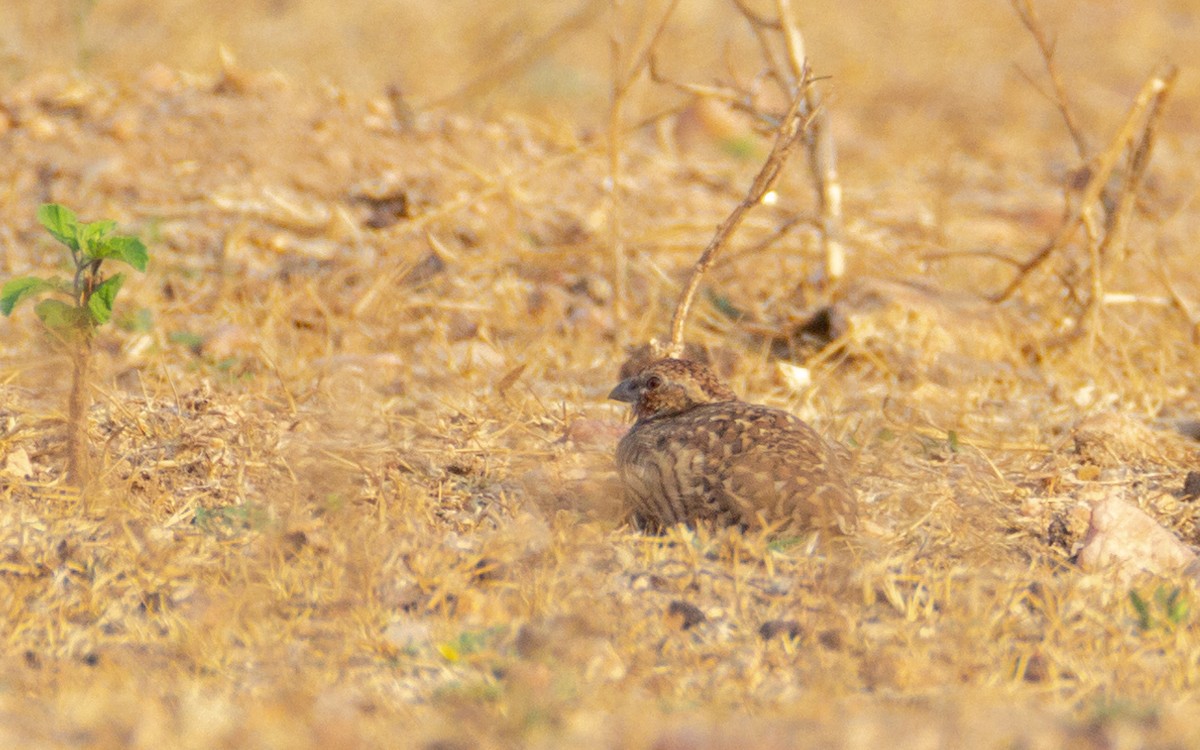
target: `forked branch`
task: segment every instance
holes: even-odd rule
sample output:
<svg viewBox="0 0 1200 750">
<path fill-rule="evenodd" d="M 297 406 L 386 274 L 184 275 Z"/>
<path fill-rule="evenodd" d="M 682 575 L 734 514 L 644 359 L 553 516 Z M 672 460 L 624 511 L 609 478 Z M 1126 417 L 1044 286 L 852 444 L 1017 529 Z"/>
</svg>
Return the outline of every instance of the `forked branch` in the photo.
<svg viewBox="0 0 1200 750">
<path fill-rule="evenodd" d="M 1045 30 L 1031 0 L 1012 0 L 1012 5 L 1018 17 L 1035 41 L 1054 90 L 1053 98 L 1075 145 L 1081 160 L 1087 161 L 1090 157 L 1089 150 L 1085 137 L 1075 118 L 1068 99 L 1065 86 L 1054 59 L 1056 44 Z"/>
<path fill-rule="evenodd" d="M 802 84 L 795 94 L 789 110 L 778 127 L 772 149 L 745 196 L 717 228 L 713 237 L 694 266 L 683 293 L 676 307 L 672 322 L 670 343 L 665 352 L 666 356 L 678 357 L 682 355 L 684 331 L 687 317 L 701 279 L 725 246 L 729 238 L 740 224 L 749 210 L 759 203 L 777 180 L 787 159 L 801 139 L 812 117 L 811 113 L 805 116 L 806 84 Z"/>
<path fill-rule="evenodd" d="M 1006 300 L 1017 290 L 1029 275 L 1070 242 L 1089 213 L 1097 204 L 1122 154 L 1136 140 L 1137 146 L 1118 202 L 1125 214 L 1130 210 L 1135 193 L 1149 156 L 1162 108 L 1174 84 L 1179 70 L 1173 65 L 1168 64 L 1161 67 L 1146 80 L 1122 124 L 1103 152 L 1098 155 L 1091 170 L 1089 179 L 1078 202 L 1069 214 L 1053 239 L 1020 265 L 1014 278 L 1004 289 L 991 298 L 995 302 Z M 1123 230 L 1124 218 L 1118 218 L 1116 225 L 1110 222 L 1107 228 L 1108 232 Z"/>
</svg>

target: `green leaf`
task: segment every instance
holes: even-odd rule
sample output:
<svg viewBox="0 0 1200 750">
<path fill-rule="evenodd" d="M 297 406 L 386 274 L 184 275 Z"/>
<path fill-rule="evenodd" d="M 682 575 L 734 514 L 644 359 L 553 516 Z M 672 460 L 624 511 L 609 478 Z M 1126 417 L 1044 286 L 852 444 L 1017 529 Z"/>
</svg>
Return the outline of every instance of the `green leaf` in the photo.
<svg viewBox="0 0 1200 750">
<path fill-rule="evenodd" d="M 88 317 L 84 311 L 70 304 L 54 299 L 47 299 L 38 303 L 35 307 L 35 312 L 46 327 L 58 333 L 82 332 L 88 329 Z"/>
<path fill-rule="evenodd" d="M 80 249 L 78 234 L 79 228 L 76 216 L 70 209 L 58 204 L 48 203 L 39 207 L 37 217 L 42 226 L 59 241 L 75 251 Z"/>
<path fill-rule="evenodd" d="M 727 317 L 731 319 L 737 320 L 745 317 L 745 313 L 736 306 L 728 297 L 718 294 L 710 289 L 706 289 L 706 295 L 711 303 L 716 309 Z"/>
<path fill-rule="evenodd" d="M 103 245 L 103 254 L 93 251 L 93 257 L 100 258 L 112 258 L 123 261 L 140 272 L 144 272 L 148 261 L 148 253 L 146 247 L 138 238 L 130 236 L 115 236 L 107 239 Z"/>
<path fill-rule="evenodd" d="M 731 156 L 737 159 L 744 160 L 749 160 L 755 157 L 759 150 L 759 145 L 753 136 L 736 136 L 727 138 L 721 140 L 719 145 L 722 151 Z"/>
<path fill-rule="evenodd" d="M 1188 616 L 1190 609 L 1189 604 L 1181 589 L 1176 587 L 1165 597 L 1164 608 L 1168 621 L 1175 625 L 1180 625 Z"/>
<path fill-rule="evenodd" d="M 774 552 L 782 552 L 803 542 L 807 541 L 807 537 L 803 536 L 789 536 L 775 539 L 768 543 L 768 549 Z"/>
<path fill-rule="evenodd" d="M 94 250 L 104 247 L 106 243 L 106 238 L 116 226 L 116 222 L 111 220 L 101 220 L 77 225 L 77 236 L 80 247 L 86 256 L 92 258 L 101 257 Z"/>
<path fill-rule="evenodd" d="M 8 281 L 0 291 L 0 311 L 6 316 L 10 315 L 13 310 L 22 300 L 45 291 L 57 289 L 52 281 L 36 277 L 23 277 Z"/>
<path fill-rule="evenodd" d="M 139 271 L 144 271 L 148 260 L 148 254 L 145 246 L 137 237 L 127 236 L 116 236 L 105 238 L 89 248 L 87 255 L 92 259 L 115 259 L 127 263 Z"/>
<path fill-rule="evenodd" d="M 1187 619 L 1190 612 L 1190 605 L 1184 597 L 1172 602 L 1168 611 L 1168 617 L 1173 624 L 1180 625 Z"/>
<path fill-rule="evenodd" d="M 98 325 L 106 323 L 110 320 L 115 299 L 124 281 L 124 275 L 119 273 L 110 277 L 95 288 L 89 298 L 87 305 L 92 321 Z"/>
</svg>

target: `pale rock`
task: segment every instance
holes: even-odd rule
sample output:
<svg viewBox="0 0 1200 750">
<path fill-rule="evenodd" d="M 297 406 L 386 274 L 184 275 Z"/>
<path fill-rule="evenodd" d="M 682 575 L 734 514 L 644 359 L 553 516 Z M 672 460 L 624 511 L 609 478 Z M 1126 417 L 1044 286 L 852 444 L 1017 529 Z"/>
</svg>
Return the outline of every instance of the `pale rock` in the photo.
<svg viewBox="0 0 1200 750">
<path fill-rule="evenodd" d="M 4 469 L 4 473 L 15 478 L 26 479 L 30 478 L 33 474 L 33 469 L 27 451 L 23 448 L 17 448 L 9 452 L 5 460 Z"/>
<path fill-rule="evenodd" d="M 610 420 L 581 417 L 572 420 L 567 424 L 562 436 L 558 442 L 569 444 L 577 448 L 586 449 L 597 449 L 609 452 L 615 451 L 616 446 L 619 441 L 628 430 L 628 425 Z"/>
<path fill-rule="evenodd" d="M 1092 507 L 1089 528 L 1078 557 L 1079 566 L 1088 572 L 1112 568 L 1124 582 L 1142 572 L 1165 576 L 1179 573 L 1196 560 L 1198 554 L 1143 511 L 1113 493 Z"/>
<path fill-rule="evenodd" d="M 425 622 L 409 618 L 395 619 L 384 628 L 383 639 L 395 648 L 401 651 L 419 650 L 427 647 L 431 642 L 431 631 L 429 625 Z"/>
<path fill-rule="evenodd" d="M 808 368 L 777 360 L 776 364 L 777 372 L 780 378 L 785 385 L 794 392 L 803 391 L 812 385 L 812 378 L 810 370 Z"/>
</svg>

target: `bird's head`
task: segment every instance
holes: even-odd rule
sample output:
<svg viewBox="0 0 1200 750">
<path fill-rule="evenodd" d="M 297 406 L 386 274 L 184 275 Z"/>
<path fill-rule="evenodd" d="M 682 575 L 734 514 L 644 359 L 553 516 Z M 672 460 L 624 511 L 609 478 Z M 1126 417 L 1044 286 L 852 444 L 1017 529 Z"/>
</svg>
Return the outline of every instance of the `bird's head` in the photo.
<svg viewBox="0 0 1200 750">
<path fill-rule="evenodd" d="M 635 417 L 639 420 L 680 413 L 698 405 L 736 400 L 737 396 L 706 367 L 694 361 L 669 358 L 664 358 L 653 362 L 636 375 L 620 382 L 609 394 L 608 399 L 632 403 Z"/>
</svg>

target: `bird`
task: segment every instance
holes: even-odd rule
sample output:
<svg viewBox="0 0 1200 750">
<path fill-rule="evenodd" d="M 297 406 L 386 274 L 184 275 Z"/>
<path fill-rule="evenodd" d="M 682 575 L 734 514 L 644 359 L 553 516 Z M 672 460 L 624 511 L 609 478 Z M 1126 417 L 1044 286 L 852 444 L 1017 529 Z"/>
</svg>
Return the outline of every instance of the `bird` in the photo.
<svg viewBox="0 0 1200 750">
<path fill-rule="evenodd" d="M 664 358 L 652 362 L 637 374 L 621 381 L 609 394 L 610 399 L 631 404 L 635 422 L 616 447 L 616 462 L 627 510 L 638 527 L 657 532 L 681 523 L 693 526 L 701 522 L 752 529 L 767 528 L 797 533 L 817 531 L 832 537 L 847 537 L 857 529 L 858 513 L 856 496 L 848 481 L 850 454 L 844 447 L 819 435 L 812 427 L 786 411 L 741 400 L 704 365 L 686 359 Z"/>
</svg>

